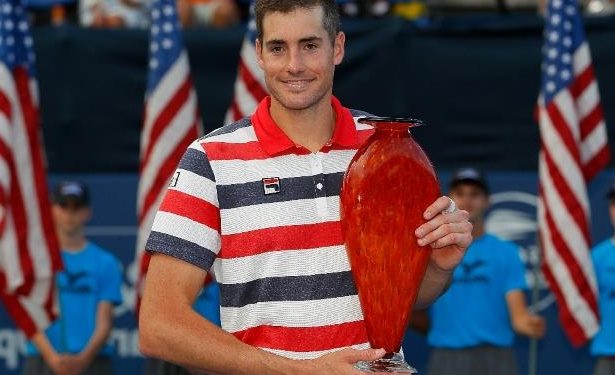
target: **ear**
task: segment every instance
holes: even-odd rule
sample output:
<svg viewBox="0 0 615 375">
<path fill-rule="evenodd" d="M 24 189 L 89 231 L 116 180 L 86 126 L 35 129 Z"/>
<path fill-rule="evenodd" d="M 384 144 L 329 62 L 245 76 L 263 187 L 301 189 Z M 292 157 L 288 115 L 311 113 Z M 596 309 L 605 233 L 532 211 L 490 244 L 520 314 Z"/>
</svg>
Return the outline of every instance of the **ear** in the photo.
<svg viewBox="0 0 615 375">
<path fill-rule="evenodd" d="M 334 63 L 335 65 L 339 65 L 343 60 L 345 51 L 345 35 L 343 32 L 339 32 L 335 38 L 333 47 L 334 49 Z"/>
<path fill-rule="evenodd" d="M 261 42 L 259 38 L 258 37 L 255 41 L 255 47 L 257 58 L 257 62 L 258 64 L 261 69 L 264 69 L 264 64 L 262 56 L 262 49 L 263 47 Z"/>
</svg>

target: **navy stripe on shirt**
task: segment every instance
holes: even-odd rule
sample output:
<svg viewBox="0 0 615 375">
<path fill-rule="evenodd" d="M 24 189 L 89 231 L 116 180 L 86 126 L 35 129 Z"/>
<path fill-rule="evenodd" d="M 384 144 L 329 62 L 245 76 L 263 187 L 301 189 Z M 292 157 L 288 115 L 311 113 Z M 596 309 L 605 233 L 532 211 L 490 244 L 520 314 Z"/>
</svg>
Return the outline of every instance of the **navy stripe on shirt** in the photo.
<svg viewBox="0 0 615 375">
<path fill-rule="evenodd" d="M 215 130 L 199 139 L 201 140 L 221 135 L 231 133 L 241 128 L 251 126 L 251 122 L 250 117 L 245 117 L 230 124 L 221 127 Z"/>
<path fill-rule="evenodd" d="M 258 181 L 239 184 L 221 185 L 217 185 L 218 199 L 220 209 L 227 209 L 267 203 L 285 202 L 306 199 L 313 199 L 319 197 L 325 197 L 338 196 L 340 191 L 344 173 L 339 171 L 338 173 L 322 174 L 311 176 L 306 176 L 280 179 L 280 192 L 276 194 L 264 195 L 263 181 Z M 319 182 L 323 184 L 323 190 L 319 190 L 315 187 Z"/>
<path fill-rule="evenodd" d="M 221 307 L 241 307 L 259 302 L 286 301 L 306 301 L 349 296 L 357 294 L 350 270 L 334 273 L 300 276 L 274 277 L 258 279 L 247 283 L 229 284 L 219 284 L 221 295 Z"/>
<path fill-rule="evenodd" d="M 145 247 L 147 251 L 161 253 L 175 257 L 197 266 L 205 270 L 209 270 L 213 263 L 216 256 L 214 252 L 209 249 L 200 246 L 194 243 L 174 236 L 152 230 Z"/>
<path fill-rule="evenodd" d="M 204 153 L 199 151 L 192 148 L 188 148 L 179 163 L 178 168 L 186 170 L 194 173 L 200 176 L 208 179 L 215 182 L 215 177 L 209 161 Z"/>
</svg>

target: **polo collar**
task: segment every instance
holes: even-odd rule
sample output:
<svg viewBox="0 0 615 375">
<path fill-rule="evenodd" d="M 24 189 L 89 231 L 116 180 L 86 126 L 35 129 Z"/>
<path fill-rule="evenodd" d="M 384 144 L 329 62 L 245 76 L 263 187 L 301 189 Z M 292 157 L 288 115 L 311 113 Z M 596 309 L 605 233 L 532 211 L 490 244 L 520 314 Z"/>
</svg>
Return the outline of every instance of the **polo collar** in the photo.
<svg viewBox="0 0 615 375">
<path fill-rule="evenodd" d="M 271 97 L 267 96 L 259 104 L 251 119 L 255 133 L 260 144 L 269 155 L 274 155 L 282 153 L 291 149 L 295 150 L 298 148 L 303 149 L 303 147 L 295 144 L 282 130 L 271 117 L 269 109 L 271 104 Z M 339 100 L 332 96 L 331 100 L 331 104 L 336 115 L 336 119 L 335 128 L 331 139 L 323 149 L 336 147 L 343 148 L 350 148 L 358 146 L 358 134 L 353 117 L 349 109 L 343 107 Z"/>
</svg>

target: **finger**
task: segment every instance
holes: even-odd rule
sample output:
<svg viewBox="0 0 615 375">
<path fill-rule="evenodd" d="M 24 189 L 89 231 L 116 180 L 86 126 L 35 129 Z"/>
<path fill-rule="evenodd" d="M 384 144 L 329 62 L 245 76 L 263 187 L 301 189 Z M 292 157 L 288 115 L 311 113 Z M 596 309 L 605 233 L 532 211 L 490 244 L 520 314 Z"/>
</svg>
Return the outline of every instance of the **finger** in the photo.
<svg viewBox="0 0 615 375">
<path fill-rule="evenodd" d="M 470 244 L 472 240 L 472 237 L 470 233 L 460 233 L 456 232 L 454 233 L 450 233 L 434 241 L 427 243 L 434 249 L 438 249 L 453 245 L 457 246 L 462 249 L 466 249 Z"/>
<path fill-rule="evenodd" d="M 373 361 L 382 358 L 387 352 L 383 349 L 369 349 L 361 350 L 349 349 L 343 351 L 345 355 L 344 358 L 348 360 L 349 362 L 354 363 L 361 361 Z"/>
<path fill-rule="evenodd" d="M 428 245 L 452 233 L 461 233 L 465 232 L 468 228 L 466 222 L 455 222 L 451 223 L 445 223 L 440 225 L 433 230 L 422 238 L 418 238 L 418 245 L 423 246 Z"/>
<path fill-rule="evenodd" d="M 451 202 L 450 198 L 446 196 L 441 196 L 425 210 L 423 216 L 426 220 L 430 220 L 447 208 L 448 208 Z"/>
<path fill-rule="evenodd" d="M 453 213 L 448 214 L 444 214 L 440 213 L 430 220 L 418 227 L 415 231 L 415 235 L 419 238 L 424 237 L 441 226 L 445 224 L 452 223 L 469 223 L 468 221 L 469 215 L 467 211 L 463 210 L 458 210 Z"/>
</svg>

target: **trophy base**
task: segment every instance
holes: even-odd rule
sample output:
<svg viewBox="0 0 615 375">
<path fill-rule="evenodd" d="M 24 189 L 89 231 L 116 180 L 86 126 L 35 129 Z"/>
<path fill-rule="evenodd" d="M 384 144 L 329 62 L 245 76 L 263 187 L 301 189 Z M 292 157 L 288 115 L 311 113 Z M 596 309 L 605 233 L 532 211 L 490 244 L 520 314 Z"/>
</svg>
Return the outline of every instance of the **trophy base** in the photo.
<svg viewBox="0 0 615 375">
<path fill-rule="evenodd" d="M 404 360 L 403 356 L 398 353 L 387 353 L 383 358 L 373 361 L 360 361 L 355 364 L 355 368 L 356 368 L 364 372 L 386 372 L 397 373 L 418 374 L 417 370 L 411 366 Z"/>
</svg>

